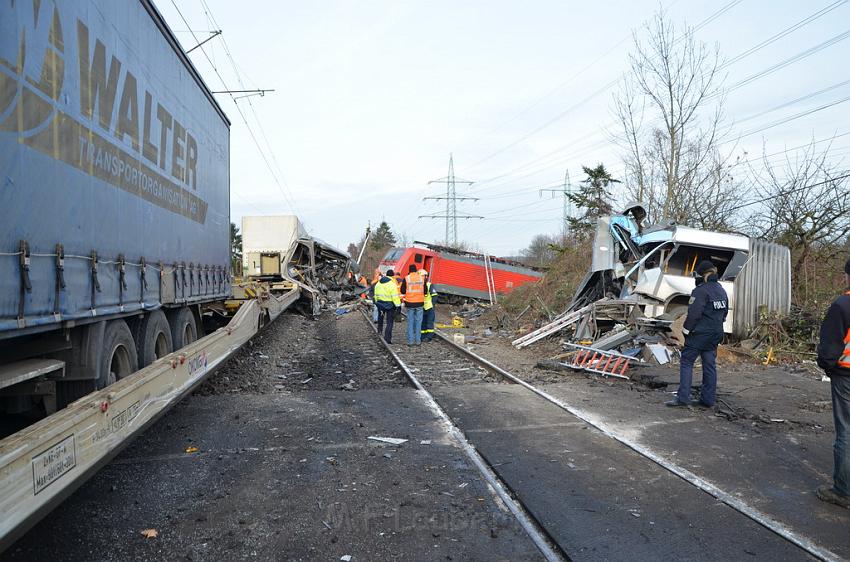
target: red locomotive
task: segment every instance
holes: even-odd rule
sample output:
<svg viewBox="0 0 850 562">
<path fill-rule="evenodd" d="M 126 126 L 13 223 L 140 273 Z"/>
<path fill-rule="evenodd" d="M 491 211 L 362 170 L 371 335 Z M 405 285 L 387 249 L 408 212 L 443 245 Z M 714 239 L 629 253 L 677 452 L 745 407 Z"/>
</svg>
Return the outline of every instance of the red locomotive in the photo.
<svg viewBox="0 0 850 562">
<path fill-rule="evenodd" d="M 475 253 L 462 251 L 415 241 L 414 246 L 405 248 L 393 248 L 384 256 L 379 267 L 383 274 L 390 269 L 403 275 L 407 274 L 410 264 L 415 264 L 418 269 L 428 270 L 431 282 L 438 293 L 481 299 L 489 299 L 488 271 L 491 272 L 492 287 L 497 295 L 505 294 L 522 285 L 538 281 L 543 274 L 533 269 L 513 261 Z"/>
</svg>

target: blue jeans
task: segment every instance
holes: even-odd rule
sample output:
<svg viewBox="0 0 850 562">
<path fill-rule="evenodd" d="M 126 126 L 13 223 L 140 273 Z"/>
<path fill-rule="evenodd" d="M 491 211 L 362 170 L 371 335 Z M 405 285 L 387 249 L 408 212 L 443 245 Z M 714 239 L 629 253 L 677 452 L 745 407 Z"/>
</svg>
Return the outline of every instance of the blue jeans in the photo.
<svg viewBox="0 0 850 562">
<path fill-rule="evenodd" d="M 407 341 L 409 344 L 416 343 L 421 343 L 421 329 L 423 317 L 423 307 L 416 307 L 414 308 L 407 308 Z"/>
<path fill-rule="evenodd" d="M 845 496 L 850 496 L 850 376 L 832 375 L 831 381 L 833 414 L 836 432 L 836 436 L 834 444 L 834 483 L 833 487 L 836 493 Z"/>
<path fill-rule="evenodd" d="M 679 401 L 685 403 L 691 403 L 691 390 L 694 364 L 698 356 L 702 358 L 702 369 L 703 373 L 700 397 L 700 402 L 708 406 L 714 406 L 716 398 L 716 381 L 717 377 L 716 366 L 716 347 L 709 350 L 702 350 L 686 345 L 681 352 L 680 373 L 680 381 L 677 396 Z"/>
</svg>

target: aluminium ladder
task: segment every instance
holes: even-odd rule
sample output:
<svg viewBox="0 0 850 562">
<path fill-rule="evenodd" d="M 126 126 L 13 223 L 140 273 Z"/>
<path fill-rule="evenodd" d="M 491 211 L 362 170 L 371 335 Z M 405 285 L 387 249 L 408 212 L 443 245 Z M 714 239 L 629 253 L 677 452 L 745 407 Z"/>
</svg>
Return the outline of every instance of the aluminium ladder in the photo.
<svg viewBox="0 0 850 562">
<path fill-rule="evenodd" d="M 639 359 L 612 351 L 605 351 L 577 344 L 567 343 L 566 345 L 577 349 L 577 353 L 568 361 L 563 362 L 562 364 L 573 369 L 582 370 L 598 374 L 631 380 L 627 373 L 633 362 L 640 362 Z"/>
<path fill-rule="evenodd" d="M 487 280 L 488 297 L 491 304 L 496 304 L 497 300 L 495 288 L 495 282 L 492 265 L 489 254 L 484 254 L 484 263 L 486 282 Z"/>
</svg>

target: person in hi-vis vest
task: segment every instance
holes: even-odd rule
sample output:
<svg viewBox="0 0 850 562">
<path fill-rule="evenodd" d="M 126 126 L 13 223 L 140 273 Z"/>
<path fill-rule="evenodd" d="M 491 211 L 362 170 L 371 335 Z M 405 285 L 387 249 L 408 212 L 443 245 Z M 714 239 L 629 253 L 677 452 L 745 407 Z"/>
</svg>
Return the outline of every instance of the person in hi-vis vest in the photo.
<svg viewBox="0 0 850 562">
<path fill-rule="evenodd" d="M 374 302 L 378 311 L 377 328 L 379 335 L 384 328 L 384 323 L 386 323 L 386 328 L 384 334 L 384 339 L 388 344 L 392 344 L 392 336 L 395 312 L 401 305 L 398 289 L 392 270 L 388 270 L 386 275 L 380 278 L 374 287 Z"/>
<path fill-rule="evenodd" d="M 424 295 L 424 278 L 418 273 L 414 264 L 409 265 L 409 273 L 404 279 L 401 285 L 401 292 L 405 308 L 407 309 L 407 342 L 408 346 L 421 345 L 421 329 L 423 317 Z"/>
<path fill-rule="evenodd" d="M 437 293 L 433 288 L 431 283 L 428 279 L 429 275 L 428 271 L 423 269 L 418 272 L 425 280 L 424 290 L 423 313 L 423 318 L 421 332 L 421 341 L 428 342 L 433 340 L 435 332 L 435 315 L 436 310 L 434 306 Z"/>
</svg>

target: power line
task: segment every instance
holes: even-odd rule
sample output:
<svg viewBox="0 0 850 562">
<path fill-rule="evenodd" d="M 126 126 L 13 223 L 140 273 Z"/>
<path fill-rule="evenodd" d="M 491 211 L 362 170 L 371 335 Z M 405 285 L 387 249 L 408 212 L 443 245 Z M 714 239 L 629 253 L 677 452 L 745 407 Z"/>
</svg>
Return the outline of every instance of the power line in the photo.
<svg viewBox="0 0 850 562">
<path fill-rule="evenodd" d="M 843 86 L 850 84 L 850 80 L 845 80 L 822 89 L 805 95 L 801 97 L 783 103 L 779 105 L 749 116 L 735 122 L 736 125 L 753 119 L 780 109 L 794 105 Z"/>
<path fill-rule="evenodd" d="M 732 85 L 726 92 L 732 92 L 757 80 L 789 65 L 804 59 L 844 40 L 850 37 L 850 30 L 847 30 L 825 41 L 798 53 L 791 57 L 773 65 L 740 81 Z"/>
<path fill-rule="evenodd" d="M 287 183 L 280 165 L 263 126 L 262 121 L 259 117 L 251 99 L 247 99 L 249 107 L 262 137 L 271 156 L 272 161 L 281 177 L 283 185 L 287 192 L 292 198 L 296 214 L 301 214 L 298 208 L 294 203 L 294 197 Z M 226 38 L 222 35 L 222 45 L 238 82 L 243 89 L 246 87 L 244 83 L 238 66 L 229 48 Z M 214 15 L 205 0 L 200 0 L 206 14 L 212 21 L 214 25 L 218 25 Z M 233 98 L 235 103 L 237 98 Z"/>
<path fill-rule="evenodd" d="M 850 173 L 847 173 L 819 182 L 795 188 L 753 201 L 729 209 L 729 211 L 735 211 L 750 206 L 762 203 L 781 197 L 793 194 L 797 192 L 806 190 L 830 183 L 837 182 L 844 179 L 850 178 Z"/>
<path fill-rule="evenodd" d="M 515 141 L 480 160 L 477 161 L 470 166 L 470 169 L 475 167 L 506 151 L 558 121 L 571 112 L 580 107 L 611 88 L 621 79 L 618 77 L 609 82 L 582 100 L 566 109 Z M 683 38 L 714 21 L 743 0 L 733 0 L 706 18 L 694 27 L 681 36 Z M 576 76 L 584 71 L 584 69 L 579 72 Z M 538 103 L 543 100 L 538 100 L 534 105 Z M 567 82 L 572 81 L 571 77 Z M 544 97 L 548 97 L 551 93 Z"/>
<path fill-rule="evenodd" d="M 540 189 L 540 193 L 541 197 L 544 192 L 551 192 L 553 196 L 556 194 L 562 195 L 563 201 L 562 215 L 563 225 L 563 236 L 566 237 L 569 231 L 569 220 L 571 217 L 571 201 L 570 197 L 572 193 L 570 183 L 569 170 L 566 170 L 563 185 L 560 189 Z"/>
<path fill-rule="evenodd" d="M 829 12 L 846 3 L 849 0 L 838 0 L 798 22 L 763 41 L 725 62 L 717 69 L 720 70 L 733 64 L 771 44 L 804 26 L 818 19 Z"/>
<path fill-rule="evenodd" d="M 850 101 L 850 96 L 822 105 L 818 107 L 801 112 L 781 119 L 761 127 L 749 131 L 742 134 L 737 138 L 743 138 L 786 123 L 797 119 L 832 107 L 836 105 Z"/>
<path fill-rule="evenodd" d="M 727 144 L 751 135 L 777 126 L 848 101 L 848 97 L 811 109 L 799 113 L 759 127 L 749 130 L 743 134 L 721 144 Z M 742 123 L 763 115 L 798 103 L 848 84 L 850 84 L 850 80 L 846 80 L 786 102 L 772 108 L 741 119 L 738 123 Z M 521 177 L 527 177 L 541 172 L 556 166 L 568 159 L 574 158 L 582 152 L 595 149 L 609 142 L 604 139 L 580 150 L 578 154 L 574 152 L 567 156 L 552 162 Z M 499 177 L 505 177 L 535 162 L 532 161 Z M 490 189 L 504 185 L 510 182 L 503 182 L 487 186 L 482 189 Z M 556 151 L 537 159 L 543 159 L 558 152 Z M 478 183 L 488 182 L 488 178 Z"/>
<path fill-rule="evenodd" d="M 269 170 L 276 185 L 290 209 L 296 214 L 295 206 L 283 189 L 268 159 L 241 108 L 234 98 L 233 94 L 229 94 L 237 110 L 266 166 Z M 229 90 L 226 82 L 219 71 L 217 67 L 204 47 L 200 45 L 200 50 L 204 55 L 208 62 L 226 90 Z M 200 42 L 177 4 L 175 0 L 171 0 L 172 4 L 180 17 L 191 33 L 197 44 Z"/>
<path fill-rule="evenodd" d="M 427 197 L 423 200 L 446 200 L 446 211 L 445 215 L 422 215 L 418 218 L 430 218 L 434 219 L 445 218 L 446 222 L 446 228 L 445 241 L 447 245 L 451 244 L 456 247 L 458 246 L 457 227 L 457 222 L 458 218 L 468 219 L 475 218 L 482 218 L 481 216 L 465 214 L 458 214 L 457 205 L 457 201 L 472 200 L 478 201 L 478 198 L 464 197 L 458 197 L 456 191 L 456 184 L 458 183 L 470 185 L 475 182 L 465 180 L 457 179 L 454 172 L 453 155 L 450 155 L 448 174 L 445 178 L 429 181 L 428 184 L 441 183 L 446 185 L 446 197 Z"/>
<path fill-rule="evenodd" d="M 480 160 L 474 163 L 470 168 L 473 168 L 512 148 L 532 136 L 536 134 L 558 121 L 571 112 L 589 102 L 615 85 L 620 80 L 620 76 L 604 85 L 577 103 L 569 107 L 523 136 Z"/>
<path fill-rule="evenodd" d="M 765 40 L 735 56 L 718 67 L 718 70 L 736 63 L 806 25 L 818 19 L 827 13 L 846 3 L 849 0 L 839 0 L 812 14 Z M 743 86 L 743 82 L 750 83 L 787 65 L 807 57 L 834 44 L 843 39 L 839 35 L 819 45 L 798 54 L 785 61 L 779 63 L 745 79 L 740 83 L 733 86 L 730 90 Z M 479 181 L 480 185 L 512 174 L 516 171 L 559 152 L 574 144 L 573 142 L 510 171 L 495 177 Z M 725 6 L 710 16 L 692 29 L 691 33 L 703 27 L 707 22 L 712 21 L 730 9 L 737 2 L 733 2 Z M 533 134 L 533 132 L 516 142 L 521 142 Z M 587 134 L 584 138 L 591 136 L 601 133 L 597 132 Z M 617 123 L 612 122 L 602 128 L 603 129 Z M 487 157 L 487 159 L 497 154 L 495 153 Z M 557 163 L 542 169 L 548 169 Z M 503 150 L 511 148 L 512 144 Z"/>
</svg>

